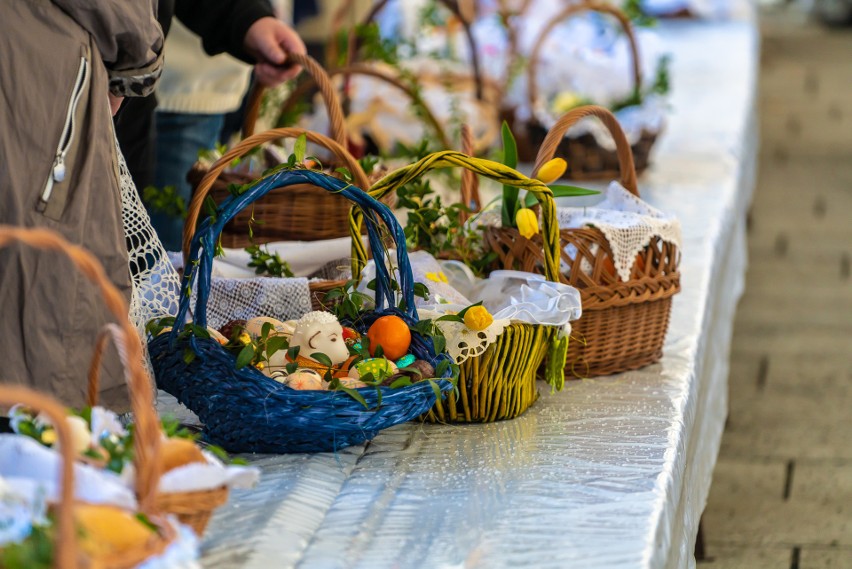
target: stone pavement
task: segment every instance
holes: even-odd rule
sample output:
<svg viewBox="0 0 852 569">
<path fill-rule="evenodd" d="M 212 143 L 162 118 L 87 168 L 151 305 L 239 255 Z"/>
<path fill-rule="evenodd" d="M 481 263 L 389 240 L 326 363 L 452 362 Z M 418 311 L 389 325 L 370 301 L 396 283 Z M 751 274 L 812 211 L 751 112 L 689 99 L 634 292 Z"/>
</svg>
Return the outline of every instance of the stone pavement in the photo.
<svg viewBox="0 0 852 569">
<path fill-rule="evenodd" d="M 766 10 L 762 16 L 763 52 L 761 79 L 761 146 L 758 182 L 749 224 L 749 266 L 746 291 L 738 309 L 731 360 L 729 417 L 703 523 L 708 559 L 698 567 L 705 569 L 788 569 L 852 568 L 852 49 L 852 28 L 830 31 L 807 21 L 794 7 Z"/>
</svg>

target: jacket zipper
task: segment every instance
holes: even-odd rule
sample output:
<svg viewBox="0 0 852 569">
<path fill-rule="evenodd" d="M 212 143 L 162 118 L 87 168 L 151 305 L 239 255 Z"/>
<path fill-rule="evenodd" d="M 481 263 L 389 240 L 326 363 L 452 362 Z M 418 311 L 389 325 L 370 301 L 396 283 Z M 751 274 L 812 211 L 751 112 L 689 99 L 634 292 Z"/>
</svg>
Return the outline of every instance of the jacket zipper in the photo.
<svg viewBox="0 0 852 569">
<path fill-rule="evenodd" d="M 54 183 L 60 183 L 65 180 L 66 172 L 65 159 L 74 139 L 75 131 L 75 116 L 78 105 L 88 78 L 88 60 L 82 55 L 76 77 L 73 92 L 67 110 L 64 125 L 55 156 L 52 164 L 51 171 L 39 200 L 38 211 L 43 212 L 47 206 L 54 188 Z"/>
</svg>

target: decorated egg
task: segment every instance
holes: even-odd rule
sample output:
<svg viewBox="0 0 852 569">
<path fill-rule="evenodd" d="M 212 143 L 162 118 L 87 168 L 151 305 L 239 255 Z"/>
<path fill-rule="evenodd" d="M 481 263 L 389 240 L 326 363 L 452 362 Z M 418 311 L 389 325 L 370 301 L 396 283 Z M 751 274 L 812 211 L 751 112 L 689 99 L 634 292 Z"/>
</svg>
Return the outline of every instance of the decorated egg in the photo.
<svg viewBox="0 0 852 569">
<path fill-rule="evenodd" d="M 327 387 L 321 376 L 316 371 L 309 369 L 300 369 L 286 377 L 286 385 L 297 390 L 326 390 Z"/>
<path fill-rule="evenodd" d="M 350 327 L 342 327 L 344 341 L 348 344 L 354 344 L 360 340 L 361 336 L 356 330 Z"/>
<path fill-rule="evenodd" d="M 348 374 L 350 378 L 358 379 L 371 373 L 375 379 L 385 376 L 395 374 L 398 370 L 397 366 L 390 360 L 383 358 L 371 358 L 363 361 L 350 368 Z"/>
<path fill-rule="evenodd" d="M 401 368 L 408 367 L 416 361 L 416 357 L 411 354 L 407 354 L 395 362 L 397 367 Z"/>
<path fill-rule="evenodd" d="M 74 450 L 75 454 L 79 454 L 87 450 L 91 444 L 91 433 L 88 424 L 84 418 L 75 415 L 67 416 L 66 422 L 70 428 L 71 438 L 71 444 Z"/>
<path fill-rule="evenodd" d="M 255 317 L 245 322 L 245 330 L 254 337 L 261 337 L 263 326 L 268 323 L 272 325 L 272 329 L 269 334 L 289 336 L 293 334 L 293 326 L 276 319 L 268 317 Z"/>
<path fill-rule="evenodd" d="M 288 376 L 285 370 L 281 369 L 275 369 L 267 368 L 262 372 L 272 379 L 280 383 L 285 384 L 287 383 Z"/>
<path fill-rule="evenodd" d="M 225 337 L 229 339 L 233 338 L 236 331 L 242 331 L 245 329 L 246 321 L 239 319 L 229 321 L 223 326 L 219 328 L 219 332 Z"/>
<path fill-rule="evenodd" d="M 366 384 L 358 379 L 350 377 L 344 377 L 340 378 L 340 382 L 343 386 L 348 388 L 355 389 L 366 387 Z"/>
</svg>

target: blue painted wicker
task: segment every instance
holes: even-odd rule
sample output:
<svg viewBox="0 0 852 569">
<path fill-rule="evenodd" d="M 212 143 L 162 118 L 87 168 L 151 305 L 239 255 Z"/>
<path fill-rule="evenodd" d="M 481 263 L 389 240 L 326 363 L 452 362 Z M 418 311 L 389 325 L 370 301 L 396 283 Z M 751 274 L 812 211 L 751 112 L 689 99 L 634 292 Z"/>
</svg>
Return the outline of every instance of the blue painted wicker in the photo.
<svg viewBox="0 0 852 569">
<path fill-rule="evenodd" d="M 377 389 L 369 387 L 357 390 L 368 403 L 369 409 L 341 391 L 296 391 L 267 377 L 251 366 L 235 370 L 235 357 L 214 340 L 192 336 L 179 338 L 177 325 L 171 334 L 162 334 L 150 340 L 149 350 L 158 386 L 174 396 L 196 414 L 203 423 L 205 438 L 231 452 L 283 453 L 333 451 L 369 440 L 381 430 L 417 417 L 430 409 L 436 401 L 436 393 L 428 381 L 397 389 L 381 388 L 382 398 L 379 406 Z M 378 230 L 380 221 L 390 230 L 398 251 L 399 283 L 406 310 L 395 309 L 390 274 L 382 256 L 377 254 L 376 310 L 365 315 L 356 325 L 363 333 L 371 322 L 382 315 L 396 314 L 412 325 L 417 321 L 413 295 L 413 278 L 407 256 L 403 231 L 390 210 L 358 188 L 321 173 L 307 170 L 280 171 L 263 179 L 241 195 L 228 198 L 219 206 L 216 216 L 209 217 L 200 224 L 192 240 L 183 286 L 186 291 L 197 277 L 197 298 L 194 311 L 195 324 L 206 326 L 206 306 L 209 293 L 215 244 L 225 224 L 244 208 L 273 190 L 297 184 L 311 184 L 341 195 L 359 206 L 368 221 L 368 238 L 373 252 L 386 252 Z M 412 353 L 436 366 L 449 356 L 435 353 L 431 339 L 412 332 Z M 183 294 L 176 322 L 184 322 L 189 311 L 190 297 Z M 444 379 L 436 382 L 443 393 L 452 389 L 452 383 Z M 188 364 L 184 356 L 187 348 L 196 355 Z"/>
</svg>

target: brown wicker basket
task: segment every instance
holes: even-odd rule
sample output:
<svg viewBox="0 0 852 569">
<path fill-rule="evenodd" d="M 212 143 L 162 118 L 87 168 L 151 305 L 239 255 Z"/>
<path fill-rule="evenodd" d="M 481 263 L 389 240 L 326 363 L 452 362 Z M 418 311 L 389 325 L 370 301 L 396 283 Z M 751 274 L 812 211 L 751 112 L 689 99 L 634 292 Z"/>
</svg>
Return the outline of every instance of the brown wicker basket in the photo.
<svg viewBox="0 0 852 569">
<path fill-rule="evenodd" d="M 241 248 L 251 244 L 248 234 L 249 221 L 254 217 L 253 232 L 254 242 L 260 244 L 275 241 L 314 241 L 344 237 L 348 235 L 348 207 L 345 200 L 341 200 L 324 190 L 308 185 L 290 187 L 288 192 L 274 192 L 257 202 L 251 210 L 243 212 L 222 231 L 222 245 L 226 247 Z M 337 94 L 324 70 L 316 61 L 305 55 L 291 54 L 287 56 L 306 69 L 316 82 L 325 102 L 331 125 L 331 137 L 343 150 L 348 147 L 343 113 Z M 228 187 L 231 183 L 242 184 L 254 181 L 255 176 L 234 172 L 227 172 L 214 179 L 210 194 L 217 203 L 229 196 Z M 256 86 L 252 91 L 250 107 L 244 128 L 244 137 L 252 134 L 263 90 Z M 193 202 L 199 192 L 199 186 L 211 169 L 197 162 L 186 178 L 194 188 Z M 367 178 L 357 160 L 341 160 L 336 166 L 347 166 L 359 186 L 368 184 Z M 335 152 L 335 157 L 340 160 L 340 153 Z"/>
<path fill-rule="evenodd" d="M 184 256 L 186 257 L 206 196 L 214 190 L 217 179 L 233 160 L 243 156 L 256 147 L 267 142 L 284 138 L 295 138 L 305 134 L 308 141 L 328 149 L 353 173 L 355 185 L 362 188 L 369 187 L 368 178 L 352 155 L 341 145 L 328 137 L 305 129 L 291 127 L 271 130 L 251 136 L 240 142 L 222 156 L 209 170 L 196 189 L 188 210 L 188 216 L 184 226 L 183 245 Z M 257 220 L 263 215 L 267 225 L 273 220 L 279 220 L 283 224 L 297 224 L 301 218 L 302 223 L 312 223 L 318 213 L 284 208 L 285 199 L 278 197 L 292 191 L 300 195 L 303 191 L 320 191 L 327 197 L 338 202 L 346 202 L 326 190 L 306 185 L 296 185 L 287 187 L 285 191 L 272 192 L 254 204 L 254 215 Z M 309 282 L 313 310 L 321 310 L 324 305 L 324 298 L 326 293 L 345 284 L 346 280 L 323 280 Z M 343 210 L 344 215 L 342 223 L 346 231 L 345 235 L 349 236 L 349 212 L 345 203 L 342 210 L 337 207 L 321 213 L 328 216 L 337 215 Z M 248 217 L 240 223 L 245 237 Z M 313 201 L 299 199 L 300 203 L 307 208 Z M 243 219 L 239 216 L 251 216 L 242 211 L 235 219 Z M 291 215 L 295 219 L 288 219 Z"/>
<path fill-rule="evenodd" d="M 483 79 L 475 37 L 470 25 L 472 15 L 466 15 L 460 3 L 453 0 L 440 0 L 437 2 L 448 9 L 461 25 L 470 52 L 471 62 L 471 72 L 474 83 L 475 92 L 477 100 L 484 100 L 485 94 L 485 83 Z M 352 13 L 354 8 L 354 0 L 343 0 L 331 19 L 331 31 L 326 46 L 326 63 L 331 70 L 340 67 L 339 62 L 340 57 L 337 51 L 338 44 L 337 39 L 345 24 L 344 20 L 347 15 Z M 357 43 L 357 36 L 350 30 L 348 37 L 348 48 L 344 67 L 348 67 L 357 61 L 358 52 L 360 47 Z M 365 25 L 372 23 L 389 2 L 389 0 L 378 0 L 372 6 L 360 24 Z"/>
<path fill-rule="evenodd" d="M 680 290 L 679 253 L 674 244 L 655 239 L 641 252 L 633 266 L 630 281 L 622 282 L 615 271 L 611 247 L 602 232 L 596 228 L 560 229 L 562 263 L 569 268 L 561 274 L 561 281 L 577 288 L 582 295 L 583 317 L 574 322 L 565 375 L 573 377 L 598 376 L 639 368 L 659 360 L 669 320 L 672 296 Z M 533 175 L 551 158 L 567 130 L 582 118 L 592 116 L 601 120 L 615 138 L 620 167 L 620 182 L 631 193 L 639 195 L 630 147 L 615 117 L 607 109 L 587 105 L 573 110 L 562 116 L 547 135 L 536 159 Z M 541 236 L 525 239 L 514 229 L 490 228 L 486 231 L 487 246 L 497 253 L 502 268 L 542 273 L 543 268 Z M 577 250 L 572 259 L 565 250 L 570 244 Z"/>
<path fill-rule="evenodd" d="M 345 86 L 351 76 L 367 76 L 381 81 L 393 87 L 409 99 L 412 103 L 418 107 L 423 114 L 423 118 L 429 125 L 442 147 L 449 148 L 450 142 L 445 130 L 429 106 L 416 91 L 389 73 L 379 68 L 366 63 L 354 63 L 347 66 L 331 70 L 327 74 L 329 79 L 339 76 L 343 77 Z M 292 109 L 295 104 L 309 94 L 316 85 L 316 81 L 305 81 L 296 88 L 282 104 L 281 109 L 282 114 Z"/>
<path fill-rule="evenodd" d="M 20 403 L 40 409 L 49 415 L 57 432 L 63 459 L 61 502 L 56 510 L 58 527 L 55 566 L 69 569 L 80 566 L 121 569 L 135 567 L 146 559 L 162 553 L 175 536 L 174 528 L 156 516 L 155 494 L 159 483 L 161 465 L 159 458 L 161 433 L 154 409 L 152 382 L 142 366 L 143 356 L 139 340 L 124 342 L 125 360 L 133 364 L 126 369 L 127 380 L 134 388 L 131 392 L 133 408 L 137 411 L 134 442 L 135 489 L 140 511 L 146 514 L 158 530 L 143 546 L 118 556 L 87 558 L 78 552 L 73 516 L 74 487 L 73 480 L 73 447 L 70 443 L 70 432 L 65 421 L 66 411 L 60 404 L 51 398 L 23 387 L 5 386 L 0 389 L 0 404 Z M 100 292 L 106 305 L 119 322 L 112 327 L 126 338 L 139 338 L 127 317 L 128 307 L 123 295 L 112 285 L 103 268 L 92 254 L 80 247 L 69 243 L 58 234 L 49 230 L 0 226 L 0 248 L 15 242 L 46 250 L 64 253 Z"/>
<path fill-rule="evenodd" d="M 587 11 L 592 11 L 611 15 L 619 22 L 628 40 L 632 57 L 632 77 L 635 90 L 640 90 L 642 85 L 641 60 L 639 56 L 637 43 L 631 22 L 624 13 L 610 5 L 594 0 L 589 0 L 583 3 L 568 6 L 550 20 L 542 30 L 532 50 L 527 68 L 528 104 L 530 109 L 534 109 L 538 100 L 537 71 L 541 54 L 547 38 L 558 25 L 577 14 Z M 619 171 L 619 158 L 616 151 L 606 149 L 600 146 L 592 135 L 587 134 L 579 136 L 569 136 L 562 139 L 555 150 L 555 155 L 564 158 L 568 165 L 566 177 L 578 180 L 591 179 L 610 179 L 616 177 Z M 531 161 L 547 135 L 547 129 L 533 118 L 529 123 L 518 129 L 524 133 L 519 139 L 518 151 L 522 161 Z M 659 133 L 643 130 L 639 140 L 631 147 L 637 172 L 642 172 L 649 164 L 650 153 Z"/>
<path fill-rule="evenodd" d="M 146 512 L 148 519 L 157 527 L 150 539 L 138 547 L 118 554 L 93 556 L 82 552 L 78 546 L 79 537 L 74 518 L 74 459 L 70 428 L 67 423 L 67 412 L 63 405 L 51 397 L 21 386 L 0 385 L 0 405 L 21 404 L 43 413 L 48 416 L 56 431 L 59 444 L 58 451 L 62 458 L 60 478 L 60 495 L 58 504 L 51 504 L 51 509 L 56 517 L 56 541 L 53 556 L 53 566 L 58 569 L 74 569 L 80 567 L 95 567 L 107 569 L 132 569 L 153 556 L 162 554 L 176 536 L 174 528 L 163 520 Z"/>
<path fill-rule="evenodd" d="M 502 96 L 502 88 L 496 82 L 482 76 L 479 52 L 470 23 L 475 18 L 468 8 L 475 8 L 471 2 L 469 6 L 450 0 L 439 0 L 453 15 L 464 35 L 470 57 L 470 72 L 443 72 L 439 74 L 423 70 L 415 71 L 418 85 L 437 84 L 454 92 L 473 92 L 479 112 L 491 115 L 487 131 L 478 135 L 475 145 L 476 152 L 485 152 L 493 146 L 494 141 L 499 139 L 500 125 L 497 109 Z M 347 15 L 354 13 L 354 0 L 344 0 L 332 18 L 326 60 L 331 76 L 368 75 L 386 82 L 405 92 L 415 105 L 421 109 L 425 120 L 434 130 L 442 149 L 453 149 L 452 140 L 445 134 L 445 130 L 420 95 L 395 77 L 396 71 L 382 69 L 381 62 L 359 61 L 360 49 L 356 35 L 349 29 L 348 46 L 345 61 L 341 66 L 338 51 L 338 39 L 346 24 L 345 20 Z M 359 25 L 363 26 L 372 23 L 387 4 L 389 0 L 379 0 L 373 4 Z M 299 100 L 305 93 L 294 93 L 293 100 Z M 287 101 L 283 109 L 289 108 L 293 101 Z"/>
<path fill-rule="evenodd" d="M 214 511 L 228 502 L 229 490 L 227 485 L 212 489 L 197 491 L 168 493 L 156 492 L 154 498 L 155 511 L 176 516 L 180 522 L 191 527 L 198 536 L 202 536 Z M 151 390 L 150 383 L 141 384 L 133 379 L 146 372 L 137 368 L 141 368 L 141 362 L 128 361 L 126 357 L 128 340 L 122 329 L 113 324 L 107 324 L 99 335 L 93 356 L 88 378 L 88 391 L 87 404 L 91 407 L 97 405 L 100 368 L 101 360 L 111 338 L 127 371 L 126 377 L 132 401 L 137 402 L 141 399 L 138 393 L 139 389 Z M 134 404 L 134 413 L 136 420 L 143 415 L 155 415 L 152 420 L 157 421 L 153 407 L 136 408 Z"/>
</svg>

